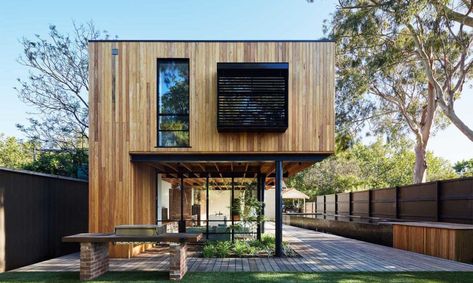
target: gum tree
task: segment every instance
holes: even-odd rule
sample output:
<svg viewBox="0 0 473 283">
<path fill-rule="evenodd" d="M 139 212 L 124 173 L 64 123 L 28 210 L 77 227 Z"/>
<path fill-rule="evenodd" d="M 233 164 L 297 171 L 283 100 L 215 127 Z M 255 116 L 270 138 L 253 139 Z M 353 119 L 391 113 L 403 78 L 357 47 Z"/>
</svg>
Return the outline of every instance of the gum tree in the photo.
<svg viewBox="0 0 473 283">
<path fill-rule="evenodd" d="M 330 37 L 337 41 L 337 94 L 340 105 L 337 105 L 337 115 L 352 118 L 344 120 L 341 124 L 353 127 L 353 120 L 363 126 L 369 120 L 370 130 L 377 134 L 385 134 L 390 139 L 395 139 L 402 135 L 413 136 L 415 141 L 415 159 L 413 179 L 414 183 L 425 182 L 426 176 L 427 162 L 426 158 L 428 141 L 434 130 L 444 125 L 439 114 L 435 88 L 424 71 L 424 65 L 418 60 L 415 40 L 409 34 L 408 28 L 377 6 L 368 5 L 366 1 L 341 1 L 342 8 L 337 10 L 329 26 L 331 30 Z M 362 106 L 363 111 L 360 115 L 348 113 L 352 109 L 353 101 Z"/>
</svg>

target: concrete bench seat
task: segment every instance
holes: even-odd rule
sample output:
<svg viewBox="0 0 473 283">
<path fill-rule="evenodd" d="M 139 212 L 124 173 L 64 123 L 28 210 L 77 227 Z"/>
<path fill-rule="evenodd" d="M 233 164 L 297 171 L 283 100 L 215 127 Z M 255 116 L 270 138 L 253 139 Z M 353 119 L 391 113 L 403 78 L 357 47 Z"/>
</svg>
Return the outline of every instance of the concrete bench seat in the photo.
<svg viewBox="0 0 473 283">
<path fill-rule="evenodd" d="M 170 248 L 170 280 L 181 280 L 187 271 L 187 243 L 192 242 L 199 242 L 202 238 L 204 234 L 174 233 L 164 233 L 151 236 L 141 235 L 117 235 L 113 233 L 82 233 L 80 234 L 63 237 L 63 242 L 77 242 L 81 244 L 80 253 L 80 280 L 87 280 L 93 279 L 103 274 L 109 270 L 109 243 L 171 243 Z"/>
</svg>

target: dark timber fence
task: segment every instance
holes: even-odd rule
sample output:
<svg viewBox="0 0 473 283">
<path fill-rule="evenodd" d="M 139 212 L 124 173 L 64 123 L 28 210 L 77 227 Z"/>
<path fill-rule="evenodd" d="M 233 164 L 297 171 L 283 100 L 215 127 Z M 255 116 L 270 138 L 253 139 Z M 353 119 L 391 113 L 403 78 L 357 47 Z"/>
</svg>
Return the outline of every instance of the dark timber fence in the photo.
<svg viewBox="0 0 473 283">
<path fill-rule="evenodd" d="M 88 231 L 88 185 L 86 181 L 25 171 L 0 168 L 0 271 L 11 270 L 26 265 L 74 252 L 80 250 L 78 245 L 61 242 L 62 236 Z"/>
<path fill-rule="evenodd" d="M 369 217 L 387 219 L 394 219 L 424 221 L 434 221 L 473 224 L 473 177 L 468 178 L 455 179 L 382 189 L 317 196 L 316 202 L 307 202 L 305 213 L 316 213 L 324 216 L 328 219 L 334 219 L 336 215 L 338 220 L 342 220 L 351 216 L 360 217 Z"/>
</svg>

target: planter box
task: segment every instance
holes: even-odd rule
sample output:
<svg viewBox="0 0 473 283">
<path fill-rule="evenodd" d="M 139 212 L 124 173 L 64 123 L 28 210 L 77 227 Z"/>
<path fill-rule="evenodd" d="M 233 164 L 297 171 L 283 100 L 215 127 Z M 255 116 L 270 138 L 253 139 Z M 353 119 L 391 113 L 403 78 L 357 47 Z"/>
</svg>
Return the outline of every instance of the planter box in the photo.
<svg viewBox="0 0 473 283">
<path fill-rule="evenodd" d="M 472 242 L 473 236 L 473 225 L 458 224 L 452 223 L 430 222 L 407 222 L 405 223 L 393 223 L 393 247 L 414 252 L 420 253 L 442 258 L 468 263 L 473 263 L 473 246 Z"/>
</svg>

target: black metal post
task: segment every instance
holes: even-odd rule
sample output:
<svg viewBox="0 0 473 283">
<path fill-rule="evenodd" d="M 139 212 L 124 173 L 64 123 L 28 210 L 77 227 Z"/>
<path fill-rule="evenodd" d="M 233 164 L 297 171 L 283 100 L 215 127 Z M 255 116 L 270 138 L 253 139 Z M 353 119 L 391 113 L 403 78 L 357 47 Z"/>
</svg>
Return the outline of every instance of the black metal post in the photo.
<svg viewBox="0 0 473 283">
<path fill-rule="evenodd" d="M 209 177 L 207 174 L 206 181 L 206 239 L 210 238 L 209 237 Z"/>
<path fill-rule="evenodd" d="M 261 198 L 261 176 L 260 172 L 257 176 L 257 200 L 261 205 L 263 202 Z M 261 240 L 261 224 L 259 221 L 257 224 L 257 240 Z M 262 213 L 262 211 L 259 211 L 258 213 L 258 217 L 260 220 Z"/>
<path fill-rule="evenodd" d="M 277 160 L 275 163 L 275 255 L 280 258 L 283 254 L 282 243 L 282 181 L 283 169 L 281 160 Z"/>
<path fill-rule="evenodd" d="M 231 237 L 232 243 L 233 243 L 235 239 L 234 226 L 234 177 L 232 177 L 231 180 L 231 227 L 232 225 L 231 232 L 232 230 Z"/>
<path fill-rule="evenodd" d="M 262 174 L 261 179 L 261 185 L 260 185 L 262 189 L 261 192 L 262 209 L 261 213 L 263 214 L 261 215 L 262 219 L 264 219 L 265 213 L 265 195 L 266 179 L 266 175 Z M 265 221 L 262 221 L 261 224 L 261 233 L 264 233 L 265 231 L 265 227 L 264 229 L 265 223 Z"/>
<path fill-rule="evenodd" d="M 179 223 L 178 228 L 179 233 L 185 233 L 186 231 L 186 227 L 184 217 L 184 179 L 182 175 L 180 177 L 180 190 L 181 188 L 180 195 L 180 219 Z"/>
</svg>

